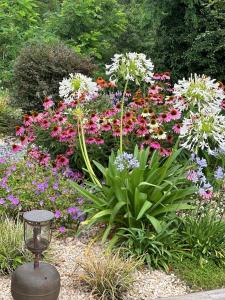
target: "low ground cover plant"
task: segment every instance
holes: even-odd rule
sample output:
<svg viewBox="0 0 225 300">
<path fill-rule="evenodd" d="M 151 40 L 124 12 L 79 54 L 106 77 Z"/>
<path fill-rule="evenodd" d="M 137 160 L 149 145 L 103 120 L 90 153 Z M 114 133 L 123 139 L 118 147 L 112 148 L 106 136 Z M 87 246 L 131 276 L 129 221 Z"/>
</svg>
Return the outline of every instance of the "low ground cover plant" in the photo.
<svg viewBox="0 0 225 300">
<path fill-rule="evenodd" d="M 63 173 L 51 167 L 44 167 L 31 160 L 25 160 L 23 159 L 17 162 L 8 163 L 2 158 L 0 165 L 0 214 L 4 214 L 6 213 L 11 216 L 17 216 L 18 213 L 34 209 L 46 209 L 52 211 L 55 215 L 55 222 L 59 230 L 63 232 L 68 229 L 76 229 L 80 221 L 84 219 L 84 214 L 82 209 L 83 199 L 78 197 L 71 188 L 70 181 L 75 180 L 80 180 L 80 173 L 73 172 L 69 169 L 63 171 Z"/>
</svg>

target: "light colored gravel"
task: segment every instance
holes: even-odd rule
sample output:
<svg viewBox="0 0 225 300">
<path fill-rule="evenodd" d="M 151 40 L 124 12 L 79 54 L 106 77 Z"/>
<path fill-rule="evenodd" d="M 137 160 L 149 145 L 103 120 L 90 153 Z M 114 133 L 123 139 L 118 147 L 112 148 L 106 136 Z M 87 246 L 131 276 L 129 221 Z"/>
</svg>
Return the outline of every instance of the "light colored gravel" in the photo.
<svg viewBox="0 0 225 300">
<path fill-rule="evenodd" d="M 82 258 L 85 252 L 88 250 L 89 246 L 82 238 L 82 240 L 75 238 L 67 238 L 64 240 L 54 240 L 52 243 L 53 252 L 55 264 L 61 276 L 61 288 L 59 300 L 94 300 L 95 298 L 82 287 L 75 284 L 74 280 L 75 276 L 75 272 L 80 272 L 77 268 L 77 261 Z M 134 285 L 127 295 L 126 300 L 151 300 L 162 297 L 187 294 L 187 287 L 172 274 L 167 274 L 161 271 L 150 271 L 145 269 L 140 271 L 136 271 Z M 12 300 L 10 293 L 10 280 L 9 276 L 0 276 L 0 300 Z M 99 245 L 95 245 L 94 248 L 95 252 L 103 251 Z"/>
</svg>

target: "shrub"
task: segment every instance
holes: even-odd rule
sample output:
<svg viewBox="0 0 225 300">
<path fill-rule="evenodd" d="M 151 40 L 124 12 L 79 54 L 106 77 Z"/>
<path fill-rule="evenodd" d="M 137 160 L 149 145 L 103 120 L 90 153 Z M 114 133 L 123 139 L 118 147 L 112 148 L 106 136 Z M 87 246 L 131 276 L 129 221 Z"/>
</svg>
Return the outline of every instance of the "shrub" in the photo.
<svg viewBox="0 0 225 300">
<path fill-rule="evenodd" d="M 161 161 L 160 155 L 155 151 L 149 160 L 149 149 L 140 150 L 136 147 L 133 155 L 125 153 L 116 157 L 113 153 L 109 159 L 108 169 L 96 162 L 94 163 L 99 169 L 103 176 L 104 184 L 100 187 L 94 186 L 91 192 L 75 183 L 72 184 L 81 195 L 92 201 L 91 205 L 87 210 L 90 215 L 85 224 L 103 223 L 107 225 L 103 235 L 103 241 L 105 241 L 111 232 L 114 236 L 111 241 L 112 246 L 115 242 L 122 242 L 130 236 L 123 235 L 131 230 L 142 229 L 154 235 L 162 235 L 165 228 L 166 215 L 174 215 L 179 210 L 194 208 L 187 202 L 191 201 L 191 196 L 197 190 L 187 183 L 185 176 L 185 166 L 179 165 L 176 161 L 177 156 L 180 154 L 181 150 L 174 150 L 172 154 L 168 159 Z M 161 256 L 160 251 L 157 255 Z M 157 242 L 153 240 L 152 244 Z"/>
<path fill-rule="evenodd" d="M 14 77 L 13 81 L 14 85 L 14 93 L 13 97 L 16 104 L 26 111 L 33 110 L 42 110 L 42 101 L 45 96 L 52 95 L 57 101 L 58 97 L 59 82 L 64 78 L 68 76 L 70 73 L 79 72 L 88 75 L 93 71 L 94 65 L 87 59 L 75 54 L 73 50 L 60 43 L 53 43 L 49 44 L 41 43 L 37 43 L 23 48 L 14 65 Z"/>
<path fill-rule="evenodd" d="M 1 227 L 0 234 L 0 274 L 6 274 L 11 272 L 15 269 L 20 265 L 27 261 L 31 256 L 28 251 L 25 250 L 23 246 L 24 233 L 23 230 L 23 225 L 17 218 L 17 221 L 9 220 L 11 219 L 0 217 L 0 229 Z"/>
<path fill-rule="evenodd" d="M 132 284 L 133 282 L 133 273 L 139 262 L 132 261 L 131 259 L 125 260 L 119 257 L 119 253 L 113 254 L 109 254 L 102 256 L 97 255 L 93 253 L 88 253 L 78 264 L 81 268 L 83 272 L 79 277 L 79 281 L 85 285 L 91 290 L 93 294 L 99 296 L 103 300 L 109 300 L 126 299 L 125 293 Z"/>
</svg>

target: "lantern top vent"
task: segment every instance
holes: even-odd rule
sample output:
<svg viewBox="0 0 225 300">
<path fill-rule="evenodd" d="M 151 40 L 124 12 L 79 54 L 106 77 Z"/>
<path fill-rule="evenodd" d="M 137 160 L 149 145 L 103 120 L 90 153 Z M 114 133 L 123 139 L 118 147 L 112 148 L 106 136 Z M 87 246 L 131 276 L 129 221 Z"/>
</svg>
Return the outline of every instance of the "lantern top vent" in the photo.
<svg viewBox="0 0 225 300">
<path fill-rule="evenodd" d="M 50 221 L 54 218 L 54 214 L 52 212 L 45 210 L 34 210 L 26 212 L 23 215 L 24 220 L 29 222 L 38 223 L 46 222 Z"/>
</svg>

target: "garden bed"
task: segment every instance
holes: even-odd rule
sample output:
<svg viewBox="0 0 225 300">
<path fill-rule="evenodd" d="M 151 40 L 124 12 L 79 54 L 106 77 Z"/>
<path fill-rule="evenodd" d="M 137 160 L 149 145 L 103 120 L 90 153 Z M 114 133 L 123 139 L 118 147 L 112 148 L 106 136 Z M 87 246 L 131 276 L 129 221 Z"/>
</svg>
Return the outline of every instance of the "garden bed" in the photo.
<svg viewBox="0 0 225 300">
<path fill-rule="evenodd" d="M 61 276 L 61 290 L 59 300 L 68 300 L 73 299 L 82 300 L 95 299 L 86 289 L 86 288 L 76 283 L 76 274 L 80 272 L 77 268 L 77 261 L 81 259 L 88 247 L 87 241 L 69 237 L 65 239 L 55 239 L 52 243 L 52 249 L 54 258 L 54 262 Z M 166 274 L 165 272 L 157 270 L 152 272 L 146 269 L 135 272 L 135 281 L 133 286 L 133 290 L 130 290 L 126 299 L 134 300 L 155 299 L 159 297 L 163 297 L 186 294 L 188 289 L 183 282 L 182 282 L 173 274 Z M 10 276 L 0 276 L 0 300 L 11 300 L 12 298 L 10 294 Z M 104 251 L 100 245 L 93 246 L 95 252 Z"/>
</svg>

